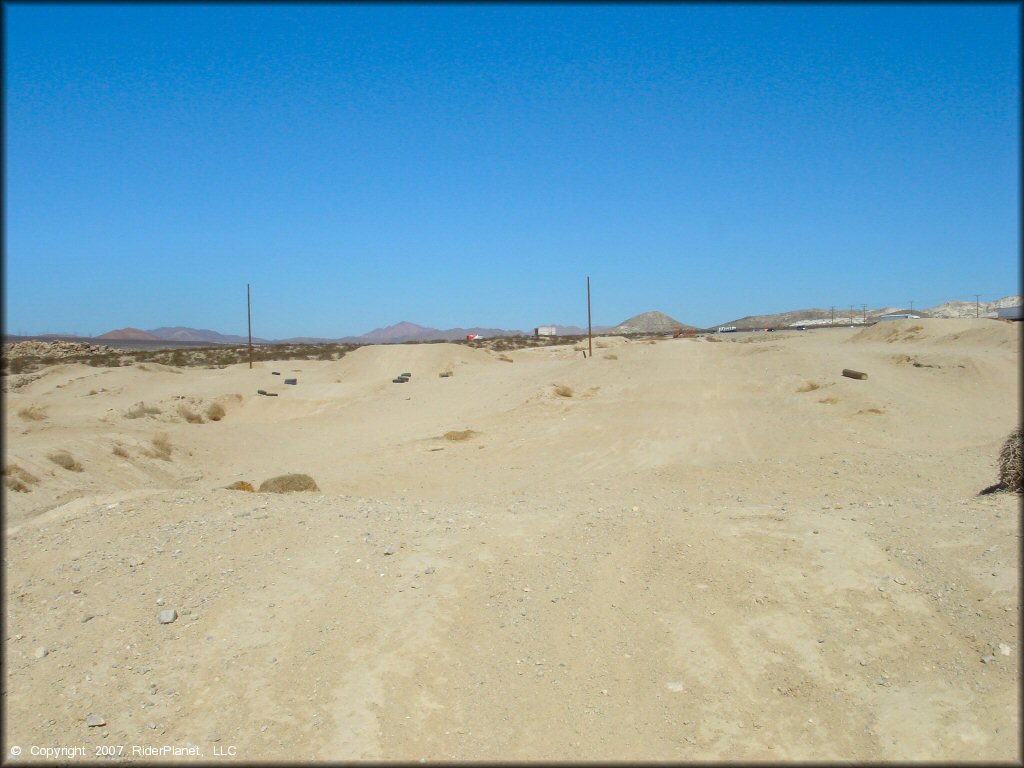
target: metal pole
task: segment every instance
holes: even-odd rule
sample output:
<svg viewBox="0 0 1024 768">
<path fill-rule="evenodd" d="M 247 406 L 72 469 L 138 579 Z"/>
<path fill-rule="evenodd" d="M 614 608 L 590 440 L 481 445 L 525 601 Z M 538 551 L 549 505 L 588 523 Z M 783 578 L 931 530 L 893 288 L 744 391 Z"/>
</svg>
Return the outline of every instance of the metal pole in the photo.
<svg viewBox="0 0 1024 768">
<path fill-rule="evenodd" d="M 251 308 L 250 287 L 247 282 L 247 304 L 248 326 L 248 338 L 249 360 L 249 368 L 252 369 L 252 345 L 251 322 Z"/>
<path fill-rule="evenodd" d="M 862 304 L 863 316 L 862 323 L 866 325 L 866 304 Z"/>
<path fill-rule="evenodd" d="M 980 318 L 980 304 L 979 302 L 980 294 L 975 294 L 976 298 L 976 318 Z"/>
<path fill-rule="evenodd" d="M 592 335 L 591 312 L 590 276 L 588 274 L 587 279 L 587 292 L 588 314 L 588 338 L 589 358 L 593 356 L 592 347 Z"/>
<path fill-rule="evenodd" d="M 831 308 L 831 316 L 830 325 L 834 325 L 835 311 L 835 307 L 834 304 Z"/>
<path fill-rule="evenodd" d="M 913 300 L 909 300 L 910 310 L 911 315 L 913 311 Z"/>
<path fill-rule="evenodd" d="M 854 309 L 853 305 L 850 305 L 850 309 L 851 313 L 850 318 L 850 322 L 851 326 L 854 325 L 854 320 L 853 309 Z"/>
</svg>

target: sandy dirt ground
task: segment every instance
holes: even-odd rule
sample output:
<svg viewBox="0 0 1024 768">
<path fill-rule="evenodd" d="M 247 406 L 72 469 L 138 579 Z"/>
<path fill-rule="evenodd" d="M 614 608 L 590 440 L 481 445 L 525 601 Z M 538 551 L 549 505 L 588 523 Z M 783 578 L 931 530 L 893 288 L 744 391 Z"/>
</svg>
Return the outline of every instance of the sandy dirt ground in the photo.
<svg viewBox="0 0 1024 768">
<path fill-rule="evenodd" d="M 153 757 L 144 748 L 190 749 L 209 760 L 319 760 L 1020 761 L 1019 496 L 977 493 L 995 482 L 998 450 L 1018 421 L 1020 328 L 997 320 L 901 320 L 868 328 L 641 341 L 597 338 L 592 358 L 570 345 L 499 353 L 446 343 L 363 347 L 336 361 L 287 361 L 215 368 L 171 368 L 150 363 L 109 370 L 68 363 L 9 378 L 5 402 L 4 744 L 23 748 L 83 747 L 87 761 L 106 750 L 119 760 L 195 760 L 187 754 Z M 308 473 L 321 491 L 279 494 L 226 490 L 236 480 L 258 484 L 283 473 Z M 840 376 L 844 367 L 869 373 L 865 381 Z"/>
</svg>

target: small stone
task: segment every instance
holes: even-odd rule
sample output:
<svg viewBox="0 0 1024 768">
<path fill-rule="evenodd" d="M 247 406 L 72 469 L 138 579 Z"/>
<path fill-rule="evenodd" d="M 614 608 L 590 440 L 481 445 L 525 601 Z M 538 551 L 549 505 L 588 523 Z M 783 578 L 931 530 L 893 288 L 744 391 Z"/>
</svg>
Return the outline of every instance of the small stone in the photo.
<svg viewBox="0 0 1024 768">
<path fill-rule="evenodd" d="M 988 664 L 994 661 L 995 661 L 995 657 L 991 655 L 986 655 L 981 658 L 981 662 L 985 664 Z"/>
<path fill-rule="evenodd" d="M 383 554 L 386 555 L 390 555 L 394 554 L 395 550 L 393 546 L 389 546 L 384 550 Z"/>
<path fill-rule="evenodd" d="M 92 614 L 85 614 L 82 619 L 82 623 L 86 623 L 96 617 Z"/>
<path fill-rule="evenodd" d="M 86 719 L 86 725 L 89 727 L 97 727 L 106 725 L 106 721 L 101 715 L 95 714 L 90 714 Z"/>
<path fill-rule="evenodd" d="M 157 725 L 154 721 L 150 721 L 148 722 L 147 723 L 147 728 L 154 730 L 156 729 Z"/>
<path fill-rule="evenodd" d="M 165 602 L 164 598 L 161 597 L 156 600 L 156 605 L 161 606 L 165 605 L 166 600 Z"/>
<path fill-rule="evenodd" d="M 676 692 L 681 692 L 684 690 L 683 683 L 679 681 L 670 681 L 666 683 L 666 687 L 669 691 Z"/>
<path fill-rule="evenodd" d="M 424 570 L 424 574 L 429 575 L 435 573 L 435 569 L 436 570 L 434 566 L 429 566 Z"/>
<path fill-rule="evenodd" d="M 1001 655 L 1006 656 L 1011 656 L 1011 647 L 1004 643 L 999 643 L 999 651 Z"/>
<path fill-rule="evenodd" d="M 47 647 L 41 646 L 35 650 L 34 654 L 35 658 L 39 659 L 43 658 L 48 655 L 49 651 Z"/>
<path fill-rule="evenodd" d="M 893 578 L 893 580 L 896 584 L 903 585 L 907 584 L 906 583 L 906 579 L 900 576 L 897 576 Z"/>
<path fill-rule="evenodd" d="M 174 622 L 178 616 L 177 612 L 173 609 L 169 609 L 164 611 L 160 612 L 158 619 L 161 624 L 168 624 Z"/>
</svg>

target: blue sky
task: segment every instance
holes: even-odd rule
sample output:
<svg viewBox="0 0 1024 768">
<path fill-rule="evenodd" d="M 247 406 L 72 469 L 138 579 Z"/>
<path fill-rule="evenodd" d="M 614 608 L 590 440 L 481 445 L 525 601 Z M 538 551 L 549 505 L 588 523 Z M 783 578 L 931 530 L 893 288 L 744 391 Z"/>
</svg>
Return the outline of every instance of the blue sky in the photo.
<svg viewBox="0 0 1024 768">
<path fill-rule="evenodd" d="M 643 311 L 659 310 L 692 325 L 709 326 L 745 315 L 833 305 L 926 307 L 948 300 L 994 299 L 1019 291 L 1020 6 L 1016 5 L 416 5 L 21 5 L 5 4 L 5 325 L 7 332 L 98 334 L 119 327 L 189 326 L 245 334 L 245 285 L 252 284 L 254 335 L 269 338 L 358 334 L 403 320 L 440 328 L 475 325 L 528 330 L 537 324 L 586 324 L 586 275 L 592 276 L 594 324 L 612 325 Z"/>
</svg>

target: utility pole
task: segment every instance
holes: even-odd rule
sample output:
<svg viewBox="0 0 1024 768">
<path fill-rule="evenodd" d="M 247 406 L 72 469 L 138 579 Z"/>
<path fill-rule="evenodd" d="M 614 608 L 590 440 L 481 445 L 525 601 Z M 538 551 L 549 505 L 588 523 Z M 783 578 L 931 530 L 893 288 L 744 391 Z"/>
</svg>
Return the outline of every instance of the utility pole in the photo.
<svg viewBox="0 0 1024 768">
<path fill-rule="evenodd" d="M 853 326 L 854 324 L 854 315 L 853 313 L 854 307 L 853 305 L 849 305 L 850 311 L 850 325 Z"/>
<path fill-rule="evenodd" d="M 862 323 L 866 325 L 866 304 L 862 304 L 863 316 Z"/>
<path fill-rule="evenodd" d="M 593 356 L 592 347 L 592 335 L 591 312 L 590 275 L 587 275 L 587 293 L 588 315 L 588 338 L 589 358 Z"/>
<path fill-rule="evenodd" d="M 979 303 L 980 294 L 975 294 L 976 300 L 976 318 L 980 318 L 980 301 Z"/>
<path fill-rule="evenodd" d="M 832 305 L 831 310 L 831 318 L 830 325 L 834 325 L 835 315 L 835 307 L 836 306 Z"/>
<path fill-rule="evenodd" d="M 250 286 L 247 282 L 247 305 L 248 327 L 248 339 L 249 361 L 249 368 L 252 369 L 252 345 L 251 322 L 251 301 Z"/>
<path fill-rule="evenodd" d="M 910 310 L 911 315 L 913 311 L 913 300 L 909 300 Z"/>
</svg>

